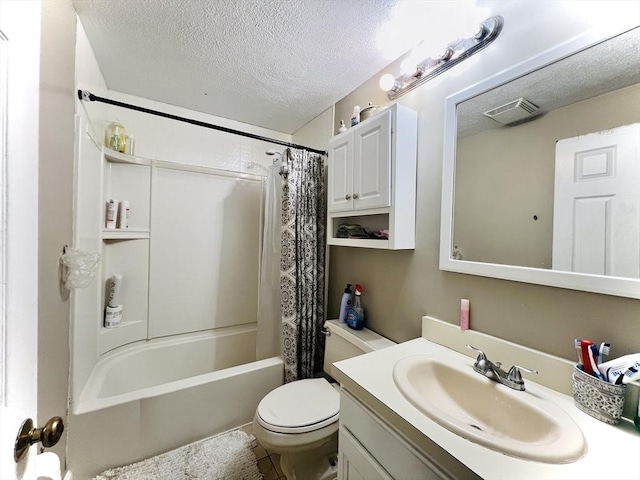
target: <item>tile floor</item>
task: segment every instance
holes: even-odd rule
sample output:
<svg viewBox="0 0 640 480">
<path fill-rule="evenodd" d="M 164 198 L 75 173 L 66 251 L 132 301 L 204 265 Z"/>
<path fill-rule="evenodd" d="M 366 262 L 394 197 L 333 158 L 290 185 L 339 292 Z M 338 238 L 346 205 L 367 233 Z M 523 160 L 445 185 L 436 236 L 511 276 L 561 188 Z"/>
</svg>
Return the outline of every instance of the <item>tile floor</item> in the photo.
<svg viewBox="0 0 640 480">
<path fill-rule="evenodd" d="M 281 470 L 279 462 L 281 457 L 278 454 L 268 451 L 261 445 L 256 438 L 256 446 L 252 449 L 258 460 L 258 467 L 260 472 L 264 476 L 263 480 L 287 480 Z M 252 424 L 250 423 L 240 428 L 247 433 L 253 435 Z"/>
</svg>

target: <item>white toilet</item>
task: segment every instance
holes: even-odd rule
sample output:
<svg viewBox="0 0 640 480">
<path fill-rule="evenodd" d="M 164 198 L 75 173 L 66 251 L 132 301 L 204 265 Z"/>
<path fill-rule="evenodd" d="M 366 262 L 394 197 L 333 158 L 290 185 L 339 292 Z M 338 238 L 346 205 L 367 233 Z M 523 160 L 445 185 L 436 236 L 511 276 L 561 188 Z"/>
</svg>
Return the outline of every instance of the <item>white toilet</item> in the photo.
<svg viewBox="0 0 640 480">
<path fill-rule="evenodd" d="M 331 480 L 337 478 L 337 439 L 339 412 L 339 393 L 337 384 L 332 384 L 322 377 L 295 381 L 281 386 L 267 394 L 260 402 L 255 412 L 253 424 L 253 433 L 266 449 L 280 454 L 280 465 L 288 480 Z M 367 329 L 353 330 L 335 320 L 325 322 L 325 326 L 330 333 L 326 338 L 324 364 L 324 371 L 330 375 L 332 363 L 393 345 L 395 343 Z"/>
</svg>

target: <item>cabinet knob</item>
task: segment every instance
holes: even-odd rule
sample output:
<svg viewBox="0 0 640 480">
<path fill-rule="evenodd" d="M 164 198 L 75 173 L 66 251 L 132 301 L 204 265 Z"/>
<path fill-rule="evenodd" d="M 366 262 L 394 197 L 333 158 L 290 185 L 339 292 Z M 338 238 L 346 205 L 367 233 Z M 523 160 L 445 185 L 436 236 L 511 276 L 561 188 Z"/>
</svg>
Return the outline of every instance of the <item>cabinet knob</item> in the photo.
<svg viewBox="0 0 640 480">
<path fill-rule="evenodd" d="M 356 192 L 355 194 L 354 192 L 353 197 L 354 200 L 359 198 L 359 196 Z"/>
<path fill-rule="evenodd" d="M 346 200 L 350 200 L 351 199 L 351 195 L 350 194 L 346 194 L 345 197 Z"/>
</svg>

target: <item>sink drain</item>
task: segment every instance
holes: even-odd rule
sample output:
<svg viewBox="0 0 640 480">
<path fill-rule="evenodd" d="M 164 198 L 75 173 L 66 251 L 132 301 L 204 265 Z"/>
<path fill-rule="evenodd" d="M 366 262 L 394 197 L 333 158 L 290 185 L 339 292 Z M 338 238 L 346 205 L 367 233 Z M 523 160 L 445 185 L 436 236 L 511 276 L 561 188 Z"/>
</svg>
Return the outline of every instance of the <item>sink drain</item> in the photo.
<svg viewBox="0 0 640 480">
<path fill-rule="evenodd" d="M 481 427 L 478 426 L 473 424 L 469 424 L 471 427 L 481 431 L 483 431 Z"/>
</svg>

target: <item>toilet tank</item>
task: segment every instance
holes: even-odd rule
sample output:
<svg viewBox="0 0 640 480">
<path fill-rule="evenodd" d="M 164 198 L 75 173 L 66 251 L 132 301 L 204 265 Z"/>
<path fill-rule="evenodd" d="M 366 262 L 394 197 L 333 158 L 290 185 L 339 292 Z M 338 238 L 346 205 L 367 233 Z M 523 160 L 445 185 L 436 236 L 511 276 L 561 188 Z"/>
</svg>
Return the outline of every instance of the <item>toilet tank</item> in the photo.
<svg viewBox="0 0 640 480">
<path fill-rule="evenodd" d="M 326 338 L 323 371 L 328 374 L 331 375 L 331 365 L 336 362 L 370 352 L 391 346 L 396 345 L 396 343 L 366 328 L 359 330 L 350 329 L 347 325 L 336 320 L 330 320 L 325 322 L 325 328 L 331 333 Z"/>
</svg>

